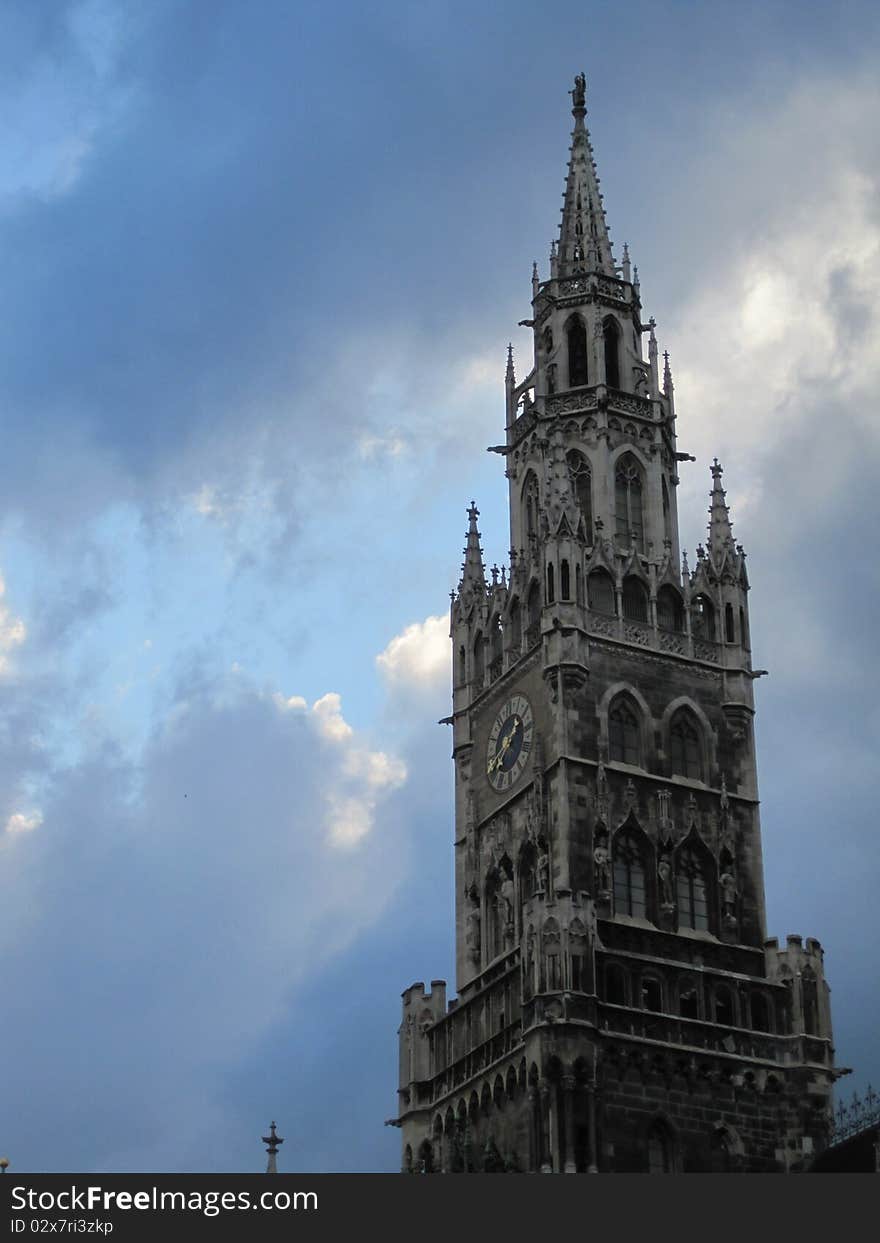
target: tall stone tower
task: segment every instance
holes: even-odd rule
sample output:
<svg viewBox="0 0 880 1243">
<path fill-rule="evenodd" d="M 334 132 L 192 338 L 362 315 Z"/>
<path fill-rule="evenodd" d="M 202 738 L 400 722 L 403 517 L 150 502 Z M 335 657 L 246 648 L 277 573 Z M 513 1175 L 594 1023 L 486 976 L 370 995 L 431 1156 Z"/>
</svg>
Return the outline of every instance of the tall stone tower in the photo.
<svg viewBox="0 0 880 1243">
<path fill-rule="evenodd" d="M 626 250 L 615 263 L 585 118 L 585 80 L 579 75 L 572 92 L 574 124 L 559 237 L 551 252 L 549 279 L 532 276 L 533 367 L 519 384 L 509 354 L 506 378 L 506 475 L 509 481 L 511 566 L 486 576 L 473 504 L 461 580 L 452 603 L 457 999 L 446 1003 L 445 982 L 417 983 L 403 992 L 399 1094 L 404 1169 L 433 1171 L 784 1171 L 804 1168 L 825 1142 L 834 1072 L 828 992 L 819 941 L 789 935 L 784 949 L 766 935 L 753 721 L 753 682 L 745 553 L 734 540 L 719 463 L 712 464 L 708 535 L 691 568 L 680 552 L 676 497 L 680 461 L 669 357 L 660 371 L 654 321 L 644 319 L 637 273 Z"/>
</svg>

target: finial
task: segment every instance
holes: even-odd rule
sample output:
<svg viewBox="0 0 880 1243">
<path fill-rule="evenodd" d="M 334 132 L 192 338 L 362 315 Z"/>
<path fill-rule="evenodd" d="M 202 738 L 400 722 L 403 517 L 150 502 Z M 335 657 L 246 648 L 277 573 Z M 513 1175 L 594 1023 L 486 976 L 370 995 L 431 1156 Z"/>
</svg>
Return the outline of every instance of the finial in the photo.
<svg viewBox="0 0 880 1243">
<path fill-rule="evenodd" d="M 635 264 L 633 267 L 633 285 L 636 291 L 638 291 L 640 287 L 638 268 Z"/>
<path fill-rule="evenodd" d="M 621 271 L 622 277 L 625 282 L 630 282 L 631 278 L 631 269 L 630 258 L 628 248 L 626 241 L 623 246 L 622 265 Z"/>
<path fill-rule="evenodd" d="M 515 378 L 512 343 L 509 343 L 507 355 L 506 374 L 506 379 L 511 382 L 513 382 Z"/>
<path fill-rule="evenodd" d="M 586 111 L 585 101 L 586 83 L 585 74 L 582 72 L 575 76 L 574 83 L 574 89 L 569 92 L 572 99 L 572 112 L 576 119 L 583 117 Z"/>
<path fill-rule="evenodd" d="M 713 465 L 709 468 L 714 479 L 719 480 L 723 473 L 723 469 L 719 463 L 719 462 L 716 456 L 713 461 Z"/>
<path fill-rule="evenodd" d="M 268 1161 L 266 1173 L 277 1173 L 277 1162 L 276 1160 L 278 1148 L 284 1141 L 276 1132 L 276 1123 L 272 1120 L 270 1128 L 270 1135 L 261 1137 L 263 1143 L 267 1145 Z"/>
<path fill-rule="evenodd" d="M 533 262 L 532 275 L 532 284 L 533 298 L 537 295 L 540 283 L 537 262 Z"/>
</svg>

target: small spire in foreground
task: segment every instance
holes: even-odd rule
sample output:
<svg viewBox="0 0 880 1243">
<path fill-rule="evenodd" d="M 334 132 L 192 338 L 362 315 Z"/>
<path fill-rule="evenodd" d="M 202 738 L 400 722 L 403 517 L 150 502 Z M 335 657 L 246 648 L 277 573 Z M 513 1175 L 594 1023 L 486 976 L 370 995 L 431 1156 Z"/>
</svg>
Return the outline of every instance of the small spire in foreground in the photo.
<svg viewBox="0 0 880 1243">
<path fill-rule="evenodd" d="M 276 1123 L 272 1120 L 270 1128 L 270 1136 L 262 1136 L 262 1142 L 267 1145 L 268 1160 L 266 1174 L 277 1174 L 277 1157 L 278 1147 L 285 1141 L 276 1134 Z"/>
</svg>

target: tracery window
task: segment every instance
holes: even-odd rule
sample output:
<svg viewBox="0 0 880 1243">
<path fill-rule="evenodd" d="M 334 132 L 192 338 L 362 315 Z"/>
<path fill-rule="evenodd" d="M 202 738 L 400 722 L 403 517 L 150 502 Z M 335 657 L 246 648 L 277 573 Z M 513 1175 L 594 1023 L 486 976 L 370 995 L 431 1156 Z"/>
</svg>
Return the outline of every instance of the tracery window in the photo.
<svg viewBox="0 0 880 1243">
<path fill-rule="evenodd" d="M 637 577 L 629 576 L 623 581 L 622 600 L 624 618 L 644 623 L 648 622 L 648 594 L 644 585 Z"/>
<path fill-rule="evenodd" d="M 639 718 L 633 704 L 627 696 L 620 696 L 613 703 L 609 712 L 609 756 L 611 760 L 639 766 L 641 761 L 641 743 Z"/>
<path fill-rule="evenodd" d="M 615 513 L 617 538 L 624 547 L 630 547 L 634 535 L 635 546 L 640 551 L 644 551 L 643 492 L 642 472 L 631 454 L 626 454 L 618 461 L 615 479 Z"/>
<path fill-rule="evenodd" d="M 660 588 L 657 597 L 657 615 L 659 628 L 680 633 L 684 631 L 684 610 L 681 598 L 675 588 L 667 584 Z"/>
<path fill-rule="evenodd" d="M 585 536 L 588 543 L 592 542 L 593 519 L 592 514 L 592 483 L 590 466 L 585 457 L 579 452 L 572 451 L 566 456 L 570 474 L 572 490 L 582 515 L 585 529 Z"/>
<path fill-rule="evenodd" d="M 680 927 L 687 927 L 697 930 L 709 931 L 709 897 L 706 873 L 701 859 L 695 851 L 689 848 L 679 854 L 677 865 L 678 921 Z"/>
<path fill-rule="evenodd" d="M 573 316 L 569 322 L 566 330 L 568 353 L 569 387 L 579 387 L 588 384 L 588 370 L 587 339 L 585 326 L 582 320 L 577 316 Z"/>
<path fill-rule="evenodd" d="M 647 914 L 646 896 L 646 878 L 644 860 L 641 845 L 633 833 L 624 832 L 618 834 L 614 841 L 613 863 L 614 913 L 643 918 Z"/>
<path fill-rule="evenodd" d="M 605 570 L 597 569 L 589 573 L 587 581 L 588 607 L 593 610 L 610 615 L 616 614 L 614 584 L 610 576 Z"/>
<path fill-rule="evenodd" d="M 605 376 L 606 384 L 610 387 L 620 389 L 619 351 L 620 331 L 616 321 L 613 317 L 609 317 L 604 321 L 603 328 L 605 368 Z"/>
<path fill-rule="evenodd" d="M 673 717 L 670 728 L 670 740 L 671 764 L 673 773 L 692 779 L 701 780 L 703 775 L 699 727 L 692 713 L 686 709 L 680 709 Z"/>
</svg>

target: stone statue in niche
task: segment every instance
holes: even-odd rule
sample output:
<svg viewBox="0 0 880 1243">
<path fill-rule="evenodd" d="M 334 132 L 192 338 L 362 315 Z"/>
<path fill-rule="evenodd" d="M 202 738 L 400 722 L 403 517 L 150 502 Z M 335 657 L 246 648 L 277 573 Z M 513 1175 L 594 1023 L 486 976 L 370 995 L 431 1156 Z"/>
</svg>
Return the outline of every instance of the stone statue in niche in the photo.
<svg viewBox="0 0 880 1243">
<path fill-rule="evenodd" d="M 668 911 L 674 909 L 675 899 L 672 868 L 669 854 L 665 852 L 660 857 L 658 864 L 658 876 L 661 906 Z"/>
<path fill-rule="evenodd" d="M 469 959 L 476 967 L 480 967 L 481 957 L 481 924 L 479 896 L 476 886 L 472 883 L 466 890 L 466 896 L 471 904 L 466 921 L 466 945 Z"/>
<path fill-rule="evenodd" d="M 736 881 L 730 870 L 726 869 L 721 875 L 720 880 L 722 915 L 726 923 L 736 923 L 736 910 L 737 892 Z"/>
<path fill-rule="evenodd" d="M 536 867 L 536 880 L 537 892 L 547 894 L 549 891 L 549 879 L 550 865 L 549 850 L 541 838 L 538 843 L 539 851 Z"/>
<path fill-rule="evenodd" d="M 608 846 L 608 834 L 604 826 L 597 829 L 594 840 L 593 860 L 594 864 L 594 884 L 597 895 L 607 895 L 610 891 L 610 858 Z"/>
</svg>

